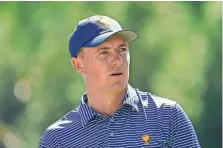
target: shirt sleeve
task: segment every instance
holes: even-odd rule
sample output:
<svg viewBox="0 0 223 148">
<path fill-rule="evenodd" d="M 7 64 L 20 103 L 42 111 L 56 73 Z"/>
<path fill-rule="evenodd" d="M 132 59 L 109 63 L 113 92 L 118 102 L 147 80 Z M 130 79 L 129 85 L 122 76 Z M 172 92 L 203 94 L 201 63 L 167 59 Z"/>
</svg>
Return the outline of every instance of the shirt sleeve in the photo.
<svg viewBox="0 0 223 148">
<path fill-rule="evenodd" d="M 39 143 L 39 147 L 37 148 L 48 148 L 41 140 Z"/>
<path fill-rule="evenodd" d="M 37 148 L 59 148 L 58 142 L 56 138 L 56 135 L 53 131 L 49 130 L 45 132 L 44 133 L 41 138 L 39 142 L 39 147 Z"/>
<path fill-rule="evenodd" d="M 200 145 L 196 134 L 193 126 L 189 118 L 186 114 L 185 112 L 179 104 L 176 104 L 173 111 L 171 115 L 170 124 L 170 135 L 169 146 L 172 148 L 200 148 Z"/>
</svg>

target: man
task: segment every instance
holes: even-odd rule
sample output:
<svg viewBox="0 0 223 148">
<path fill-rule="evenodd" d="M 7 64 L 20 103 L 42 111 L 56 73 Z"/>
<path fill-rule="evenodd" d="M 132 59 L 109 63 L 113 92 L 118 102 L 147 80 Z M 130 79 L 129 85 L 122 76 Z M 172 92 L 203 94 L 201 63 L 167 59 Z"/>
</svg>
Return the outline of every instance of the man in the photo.
<svg viewBox="0 0 223 148">
<path fill-rule="evenodd" d="M 106 16 L 95 15 L 80 21 L 70 38 L 69 45 L 69 49 L 71 56 L 71 62 L 73 66 L 80 74 L 83 78 L 86 90 L 81 99 L 80 105 L 53 124 L 44 132 L 39 144 L 39 148 L 120 148 L 138 148 L 142 147 L 159 148 L 169 147 L 170 148 L 196 148 L 200 147 L 195 131 L 188 117 L 183 110 L 180 105 L 173 101 L 153 95 L 147 92 L 143 92 L 130 86 L 128 82 L 129 78 L 129 66 L 130 62 L 129 47 L 129 43 L 137 38 L 137 34 L 133 31 L 129 30 L 123 30 L 118 22 Z"/>
</svg>

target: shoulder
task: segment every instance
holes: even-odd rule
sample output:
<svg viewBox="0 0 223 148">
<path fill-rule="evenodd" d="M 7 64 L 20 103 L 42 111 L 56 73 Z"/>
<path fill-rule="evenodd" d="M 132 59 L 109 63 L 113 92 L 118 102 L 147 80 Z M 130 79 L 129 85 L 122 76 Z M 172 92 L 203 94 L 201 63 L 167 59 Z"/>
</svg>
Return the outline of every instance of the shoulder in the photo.
<svg viewBox="0 0 223 148">
<path fill-rule="evenodd" d="M 176 106 L 177 102 L 168 98 L 163 97 L 155 95 L 149 92 L 146 92 L 138 90 L 139 94 L 142 99 L 148 98 L 148 103 L 150 103 L 151 105 L 151 103 L 158 109 L 162 109 L 167 108 L 172 109 Z"/>
<path fill-rule="evenodd" d="M 174 116 L 174 114 L 177 114 L 176 111 L 179 107 L 179 104 L 175 101 L 171 99 L 155 95 L 149 92 L 145 92 L 141 91 L 138 90 L 140 97 L 142 101 L 142 103 L 146 101 L 148 104 L 148 113 L 152 112 L 156 114 L 159 119 L 159 121 L 157 122 L 168 124 L 171 118 L 171 116 Z"/>
<path fill-rule="evenodd" d="M 157 108 L 174 108 L 176 106 L 177 102 L 168 98 L 163 97 L 154 95 L 154 94 L 149 93 L 149 94 L 151 97 L 151 98 L 155 104 Z"/>
<path fill-rule="evenodd" d="M 57 139 L 57 135 L 66 130 L 70 128 L 74 122 L 78 122 L 79 117 L 77 112 L 79 107 L 76 107 L 75 109 L 69 112 L 60 118 L 55 122 L 53 123 L 49 126 L 45 130 L 41 137 L 40 141 L 40 145 L 53 146 L 57 145 L 58 140 Z"/>
<path fill-rule="evenodd" d="M 79 106 L 77 107 L 73 110 L 69 112 L 63 116 L 55 122 L 48 127 L 47 130 L 54 130 L 66 128 L 70 126 L 72 124 L 70 123 L 77 122 L 79 118 L 78 113 Z"/>
<path fill-rule="evenodd" d="M 144 102 L 146 97 L 147 99 L 148 97 L 148 104 L 150 105 L 151 109 L 153 109 L 157 114 L 162 119 L 167 121 L 171 119 L 180 120 L 178 119 L 187 120 L 189 121 L 189 119 L 186 113 L 180 104 L 176 101 L 163 97 L 157 96 L 149 92 L 145 92 L 139 91 L 139 94 L 141 94 L 142 101 L 144 97 Z"/>
<path fill-rule="evenodd" d="M 182 107 L 178 102 L 167 98 L 161 97 L 151 94 L 150 95 L 151 97 L 154 102 L 154 103 L 156 106 L 156 108 L 161 112 L 159 113 L 165 114 L 170 113 L 168 114 L 172 116 L 173 117 L 175 116 L 180 117 L 184 117 L 188 118 L 187 115 Z"/>
</svg>

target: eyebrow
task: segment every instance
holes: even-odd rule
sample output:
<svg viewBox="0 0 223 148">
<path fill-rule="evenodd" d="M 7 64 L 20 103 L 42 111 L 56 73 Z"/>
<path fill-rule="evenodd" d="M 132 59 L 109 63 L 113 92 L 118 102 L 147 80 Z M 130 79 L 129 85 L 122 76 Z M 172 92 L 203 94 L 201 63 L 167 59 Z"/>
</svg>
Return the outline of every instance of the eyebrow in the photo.
<svg viewBox="0 0 223 148">
<path fill-rule="evenodd" d="M 125 43 L 120 45 L 116 48 L 124 47 L 128 47 L 128 45 L 129 44 Z M 107 50 L 111 48 L 108 47 L 101 47 L 103 48 L 99 48 L 97 51 L 97 52 L 101 50 Z"/>
</svg>

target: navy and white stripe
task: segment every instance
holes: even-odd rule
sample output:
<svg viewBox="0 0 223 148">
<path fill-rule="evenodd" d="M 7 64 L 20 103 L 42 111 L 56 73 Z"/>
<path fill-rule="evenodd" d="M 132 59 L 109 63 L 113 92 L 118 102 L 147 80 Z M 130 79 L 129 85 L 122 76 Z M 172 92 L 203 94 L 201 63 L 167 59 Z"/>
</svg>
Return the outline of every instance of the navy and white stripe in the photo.
<svg viewBox="0 0 223 148">
<path fill-rule="evenodd" d="M 146 92 L 142 92 L 136 89 L 133 89 L 129 84 L 125 99 L 125 100 L 121 107 L 117 110 L 113 116 L 102 115 L 97 113 L 85 103 L 87 100 L 87 94 L 84 94 L 79 106 L 64 116 L 59 120 L 50 126 L 44 133 L 40 140 L 39 148 L 113 148 L 138 148 L 142 147 L 155 148 L 200 148 L 197 136 L 190 120 L 181 107 L 177 102 L 156 96 Z M 149 144 L 146 145 L 142 138 L 143 135 L 150 135 Z"/>
</svg>

